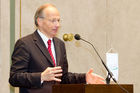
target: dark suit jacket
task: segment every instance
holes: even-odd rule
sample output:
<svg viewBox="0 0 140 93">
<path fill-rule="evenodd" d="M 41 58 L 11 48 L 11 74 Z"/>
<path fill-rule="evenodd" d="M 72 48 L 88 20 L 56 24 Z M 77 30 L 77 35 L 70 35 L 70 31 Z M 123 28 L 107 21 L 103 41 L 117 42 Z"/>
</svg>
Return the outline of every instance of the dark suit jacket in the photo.
<svg viewBox="0 0 140 93">
<path fill-rule="evenodd" d="M 54 66 L 53 62 L 45 45 L 43 41 L 39 35 L 37 31 L 34 32 L 34 33 L 18 40 L 15 45 L 14 51 L 12 55 L 12 63 L 10 72 L 10 76 L 9 81 L 12 86 L 20 87 L 20 93 L 52 93 L 52 85 L 56 84 L 60 84 L 57 82 L 53 81 L 49 82 L 43 82 L 43 84 L 41 84 L 41 72 L 42 72 L 48 67 L 52 67 Z M 73 73 L 68 72 L 68 65 L 66 56 L 66 52 L 64 42 L 59 39 L 55 37 L 54 36 L 53 40 L 55 48 L 56 54 L 57 65 L 61 66 L 63 71 L 63 74 L 61 78 L 63 80 L 60 83 L 65 84 L 76 83 L 86 83 L 85 78 L 85 74 L 81 74 Z"/>
</svg>

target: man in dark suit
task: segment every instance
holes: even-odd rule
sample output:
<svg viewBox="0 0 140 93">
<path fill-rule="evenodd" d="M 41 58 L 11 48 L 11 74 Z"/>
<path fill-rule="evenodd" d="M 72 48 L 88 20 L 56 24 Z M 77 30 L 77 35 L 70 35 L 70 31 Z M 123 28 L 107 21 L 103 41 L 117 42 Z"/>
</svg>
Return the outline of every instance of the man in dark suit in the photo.
<svg viewBox="0 0 140 93">
<path fill-rule="evenodd" d="M 93 71 L 92 69 L 90 70 L 85 74 L 76 73 L 72 73 L 68 72 L 68 66 L 64 42 L 57 38 L 56 35 L 60 26 L 60 16 L 58 11 L 54 5 L 50 4 L 46 4 L 41 6 L 40 6 L 36 12 L 35 17 L 35 25 L 37 26 L 37 30 L 34 33 L 20 39 L 16 42 L 13 54 L 12 55 L 12 62 L 9 81 L 12 86 L 20 87 L 20 93 L 51 93 L 52 91 L 52 85 L 57 84 L 68 84 L 81 83 L 85 84 L 86 83 L 93 84 L 97 84 L 104 83 L 104 79 L 99 76 L 92 73 Z"/>
</svg>

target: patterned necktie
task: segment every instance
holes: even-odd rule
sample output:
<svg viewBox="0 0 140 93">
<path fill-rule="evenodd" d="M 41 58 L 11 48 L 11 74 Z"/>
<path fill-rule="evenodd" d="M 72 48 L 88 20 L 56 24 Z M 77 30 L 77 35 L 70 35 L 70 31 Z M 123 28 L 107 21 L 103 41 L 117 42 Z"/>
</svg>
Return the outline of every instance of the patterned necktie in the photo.
<svg viewBox="0 0 140 93">
<path fill-rule="evenodd" d="M 48 50 L 52 59 L 52 60 L 54 64 L 55 67 L 56 65 L 55 60 L 53 54 L 52 55 L 51 44 L 51 40 L 49 39 L 47 43 L 48 43 Z"/>
</svg>

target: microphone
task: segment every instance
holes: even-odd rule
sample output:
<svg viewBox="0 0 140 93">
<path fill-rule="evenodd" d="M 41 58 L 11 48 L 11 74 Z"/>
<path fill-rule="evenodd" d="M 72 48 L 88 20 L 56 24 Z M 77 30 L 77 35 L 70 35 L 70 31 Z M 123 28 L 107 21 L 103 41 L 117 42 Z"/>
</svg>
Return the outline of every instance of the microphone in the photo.
<svg viewBox="0 0 140 93">
<path fill-rule="evenodd" d="M 83 39 L 84 38 L 81 38 L 79 34 L 75 34 L 74 38 L 77 40 L 81 40 L 88 43 L 89 44 L 93 47 L 97 55 L 100 59 L 103 65 L 107 71 L 108 73 L 106 80 L 106 83 L 109 84 L 110 84 L 110 79 L 112 78 L 115 83 L 123 90 L 127 93 L 129 93 L 127 90 L 120 85 L 118 83 L 113 74 L 106 65 L 101 57 L 96 49 L 93 44 L 88 41 Z"/>
<path fill-rule="evenodd" d="M 75 34 L 74 38 L 77 40 L 80 40 L 81 39 L 79 34 Z"/>
<path fill-rule="evenodd" d="M 68 34 L 64 34 L 63 36 L 63 40 L 66 41 L 72 41 L 74 36 L 73 35 L 72 33 Z"/>
<path fill-rule="evenodd" d="M 107 71 L 108 73 L 108 75 L 106 79 L 107 84 L 111 83 L 110 82 L 110 78 L 112 78 L 115 83 L 117 83 L 116 79 L 115 79 L 113 74 L 106 65 L 101 57 L 96 49 L 93 44 L 88 41 L 85 40 L 81 38 L 79 34 L 75 34 L 74 38 L 77 40 L 81 40 L 88 43 L 89 44 L 93 47 L 97 55 L 100 59 L 103 65 Z"/>
</svg>

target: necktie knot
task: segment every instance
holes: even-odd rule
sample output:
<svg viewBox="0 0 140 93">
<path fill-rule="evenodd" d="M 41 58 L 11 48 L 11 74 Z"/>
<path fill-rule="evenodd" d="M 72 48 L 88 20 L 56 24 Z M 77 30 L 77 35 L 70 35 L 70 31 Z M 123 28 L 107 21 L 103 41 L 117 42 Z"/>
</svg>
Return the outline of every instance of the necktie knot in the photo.
<svg viewBox="0 0 140 93">
<path fill-rule="evenodd" d="M 47 43 L 48 43 L 48 46 L 52 45 L 51 44 L 51 40 L 49 39 Z"/>
</svg>

